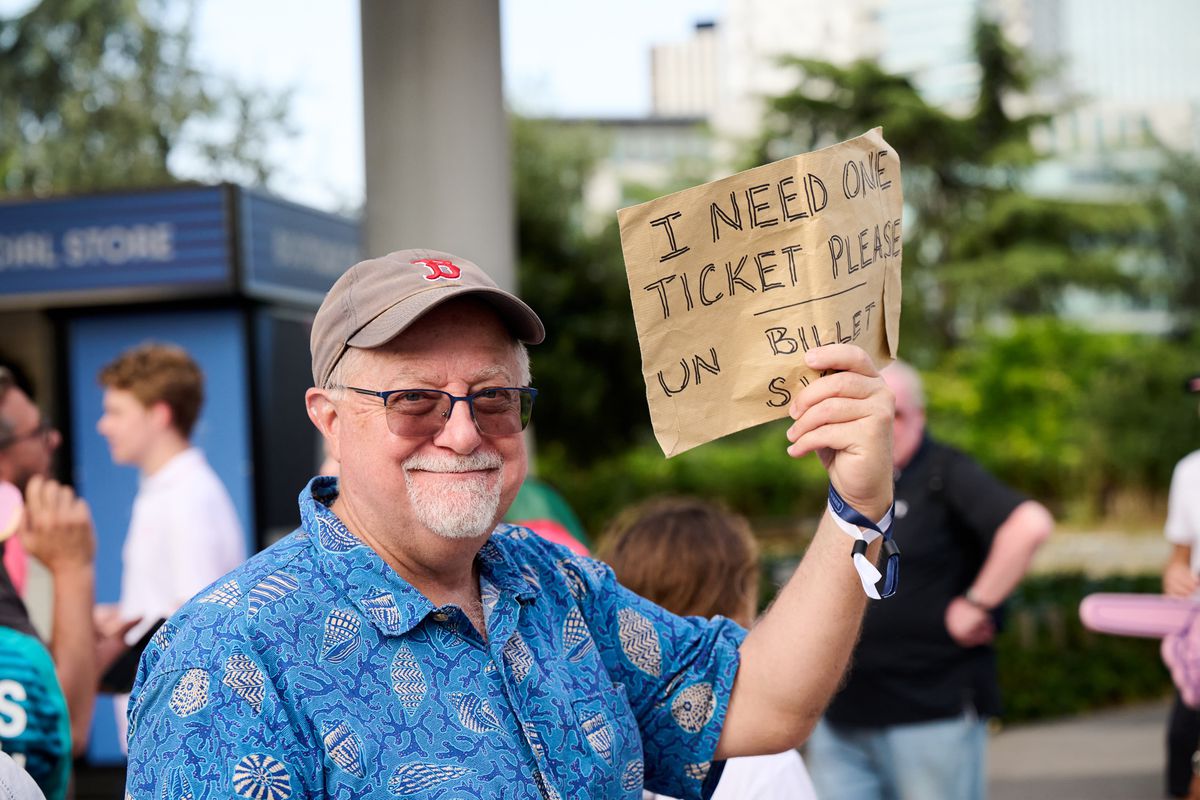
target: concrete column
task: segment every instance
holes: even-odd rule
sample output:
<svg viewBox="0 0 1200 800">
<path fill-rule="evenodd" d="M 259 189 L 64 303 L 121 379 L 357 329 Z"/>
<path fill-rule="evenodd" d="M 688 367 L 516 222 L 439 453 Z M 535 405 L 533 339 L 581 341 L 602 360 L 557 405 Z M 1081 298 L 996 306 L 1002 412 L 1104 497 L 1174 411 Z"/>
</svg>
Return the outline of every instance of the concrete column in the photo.
<svg viewBox="0 0 1200 800">
<path fill-rule="evenodd" d="M 507 121 L 502 98 L 499 0 L 361 0 L 366 181 L 365 243 L 367 255 L 374 256 L 405 247 L 425 247 L 445 250 L 469 258 L 484 267 L 503 288 L 515 288 L 515 239 Z"/>
</svg>

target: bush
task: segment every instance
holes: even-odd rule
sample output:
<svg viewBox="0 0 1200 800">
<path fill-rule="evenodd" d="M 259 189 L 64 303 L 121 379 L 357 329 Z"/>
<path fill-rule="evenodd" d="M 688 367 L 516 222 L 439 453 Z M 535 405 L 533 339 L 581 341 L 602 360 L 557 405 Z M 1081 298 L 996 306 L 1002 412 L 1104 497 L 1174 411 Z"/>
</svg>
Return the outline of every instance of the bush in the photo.
<svg viewBox="0 0 1200 800">
<path fill-rule="evenodd" d="M 934 434 L 972 454 L 1000 478 L 1061 512 L 1070 508 L 1085 524 L 1112 514 L 1117 500 L 1130 494 L 1155 500 L 1165 496 L 1175 462 L 1200 444 L 1200 428 L 1195 397 L 1182 392 L 1183 377 L 1200 369 L 1200 342 L 1175 342 L 1145 335 L 1092 333 L 1049 319 L 1018 322 L 1007 332 L 986 335 L 923 371 L 927 387 L 929 427 Z M 544 442 L 539 452 L 539 474 L 559 488 L 591 532 L 596 534 L 619 509 L 658 493 L 693 494 L 723 501 L 757 523 L 816 515 L 822 507 L 827 478 L 814 457 L 795 461 L 785 454 L 787 419 L 738 433 L 667 460 L 645 431 L 637 444 L 597 460 L 560 441 Z M 604 431 L 579 431 L 582 441 L 605 438 Z M 570 402 L 560 397 L 558 401 L 570 418 Z"/>
<path fill-rule="evenodd" d="M 786 454 L 788 421 L 784 420 L 741 432 L 666 460 L 655 441 L 644 442 L 622 453 L 585 467 L 571 460 L 566 450 L 550 447 L 538 452 L 539 476 L 554 484 L 574 507 L 590 534 L 596 535 L 622 508 L 657 494 L 687 494 L 720 501 L 753 519 L 810 517 L 819 514 L 824 505 L 828 478 L 815 456 L 797 461 Z"/>
<path fill-rule="evenodd" d="M 1035 576 L 1025 580 L 1009 600 L 1007 624 L 997 639 L 999 678 L 1004 700 L 1004 720 L 1011 722 L 1061 716 L 1165 695 L 1172 683 L 1159 654 L 1159 640 L 1124 637 L 1094 633 L 1084 628 L 1079 618 L 1078 607 L 1084 597 L 1095 592 L 1125 592 L 1156 593 L 1162 590 L 1159 575 L 1089 579 L 1080 574 Z"/>
<path fill-rule="evenodd" d="M 1091 580 L 1079 573 L 1027 577 L 1006 603 L 1004 623 L 996 642 L 999 679 L 1006 723 L 1058 717 L 1162 696 L 1172 689 L 1171 679 L 1159 653 L 1159 640 L 1097 634 L 1084 628 L 1077 613 L 1083 597 L 1098 592 L 1158 593 L 1161 588 L 1160 575 L 1118 576 Z M 759 608 L 765 609 L 798 562 L 798 556 L 778 556 L 765 558 Z"/>
<path fill-rule="evenodd" d="M 1009 333 L 988 335 L 955 352 L 925 373 L 931 431 L 975 456 L 1003 480 L 1056 507 L 1082 507 L 1090 518 L 1109 514 L 1119 490 L 1165 495 L 1175 462 L 1200 444 L 1196 399 L 1182 392 L 1184 377 L 1200 369 L 1196 356 L 1198 342 L 1174 342 L 1149 335 L 1093 333 L 1051 319 L 1018 322 Z"/>
</svg>

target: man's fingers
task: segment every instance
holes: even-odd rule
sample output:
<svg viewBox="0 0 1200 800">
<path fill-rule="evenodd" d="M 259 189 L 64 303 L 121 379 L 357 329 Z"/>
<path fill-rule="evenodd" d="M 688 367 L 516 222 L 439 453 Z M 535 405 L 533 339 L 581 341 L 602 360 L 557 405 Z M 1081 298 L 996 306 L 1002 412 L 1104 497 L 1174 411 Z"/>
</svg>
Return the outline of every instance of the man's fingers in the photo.
<svg viewBox="0 0 1200 800">
<path fill-rule="evenodd" d="M 25 506 L 31 517 L 35 517 L 44 506 L 42 499 L 43 490 L 46 481 L 41 475 L 33 475 L 29 480 L 26 486 L 25 493 Z"/>
<path fill-rule="evenodd" d="M 26 504 L 37 514 L 42 514 L 63 511 L 75 497 L 74 492 L 69 488 L 52 479 L 36 475 L 30 478 L 26 488 Z"/>
<path fill-rule="evenodd" d="M 71 521 L 76 524 L 90 524 L 91 518 L 90 507 L 86 501 L 77 496 L 73 496 L 73 491 L 69 507 L 69 513 Z"/>
<path fill-rule="evenodd" d="M 794 441 L 803 435 L 824 425 L 844 423 L 868 418 L 881 412 L 881 407 L 869 401 L 839 397 L 832 397 L 807 410 L 788 430 L 788 439 Z"/>
<path fill-rule="evenodd" d="M 862 433 L 856 421 L 824 425 L 805 433 L 795 440 L 787 449 L 788 454 L 795 457 L 800 457 L 809 453 L 826 448 L 835 451 L 842 451 L 861 443 Z"/>
<path fill-rule="evenodd" d="M 884 391 L 886 386 L 881 379 L 873 378 L 852 372 L 838 372 L 818 379 L 797 393 L 789 408 L 789 413 L 794 419 L 798 419 L 810 408 L 831 397 L 844 397 L 858 399 L 866 399 L 875 393 Z"/>
<path fill-rule="evenodd" d="M 73 489 L 69 486 L 55 481 L 50 481 L 54 488 L 54 498 L 55 508 L 65 514 L 72 514 L 76 509 L 76 505 L 79 500 Z"/>
<path fill-rule="evenodd" d="M 819 371 L 849 371 L 870 377 L 878 377 L 878 371 L 868 354 L 860 347 L 850 344 L 832 344 L 805 351 L 805 363 L 809 368 Z"/>
</svg>

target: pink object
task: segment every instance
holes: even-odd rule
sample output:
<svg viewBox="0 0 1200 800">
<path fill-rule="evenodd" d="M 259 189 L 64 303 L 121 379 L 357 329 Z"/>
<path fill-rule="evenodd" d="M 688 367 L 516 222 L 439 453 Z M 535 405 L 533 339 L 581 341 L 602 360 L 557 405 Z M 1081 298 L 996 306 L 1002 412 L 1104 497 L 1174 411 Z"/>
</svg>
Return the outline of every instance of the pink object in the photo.
<svg viewBox="0 0 1200 800">
<path fill-rule="evenodd" d="M 1161 653 L 1184 703 L 1192 708 L 1200 708 L 1200 599 L 1152 595 L 1115 593 L 1101 593 L 1087 596 L 1080 605 L 1081 620 L 1089 629 L 1107 633 L 1148 638 L 1162 638 Z"/>
<path fill-rule="evenodd" d="M 27 575 L 27 557 L 18 539 L 13 535 L 19 526 L 23 511 L 23 499 L 19 490 L 12 483 L 0 482 L 0 542 L 5 542 L 3 564 L 19 594 L 24 595 Z"/>
<path fill-rule="evenodd" d="M 18 594 L 24 597 L 27 583 L 28 571 L 28 557 L 21 544 L 19 537 L 14 536 L 5 543 L 4 550 L 3 564 Z"/>
<path fill-rule="evenodd" d="M 564 545 L 577 555 L 589 556 L 590 554 L 587 548 L 573 536 L 569 532 L 564 526 L 555 521 L 547 519 L 536 519 L 532 520 L 522 520 L 516 524 L 529 528 L 541 537 L 557 544 Z"/>
<path fill-rule="evenodd" d="M 1121 593 L 1097 593 L 1085 597 L 1080 606 L 1079 614 L 1085 627 L 1098 632 L 1146 638 L 1162 638 L 1170 634 L 1182 631 L 1188 624 L 1191 616 L 1200 606 L 1200 601 L 1190 598 L 1169 597 L 1164 595 Z"/>
</svg>

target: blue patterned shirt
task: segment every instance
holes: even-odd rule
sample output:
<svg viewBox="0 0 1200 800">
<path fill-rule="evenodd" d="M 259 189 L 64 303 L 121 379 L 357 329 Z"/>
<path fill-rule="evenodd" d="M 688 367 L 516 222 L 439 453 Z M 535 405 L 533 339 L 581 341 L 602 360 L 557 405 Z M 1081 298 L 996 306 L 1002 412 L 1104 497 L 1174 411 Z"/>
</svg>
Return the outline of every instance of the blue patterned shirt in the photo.
<svg viewBox="0 0 1200 800">
<path fill-rule="evenodd" d="M 720 771 L 710 767 L 734 679 L 743 629 L 726 619 L 679 618 L 617 585 L 610 568 L 541 539 L 523 528 L 501 525 L 476 556 L 488 638 L 486 642 L 456 605 L 435 606 L 350 532 L 327 507 L 336 496 L 336 480 L 317 477 L 300 495 L 302 527 L 196 596 L 161 628 L 142 658 L 130 706 L 130 755 L 127 790 L 134 799 L 236 797 L 271 800 L 306 797 L 505 798 L 641 798 L 642 786 L 683 799 L 708 796 Z"/>
</svg>

